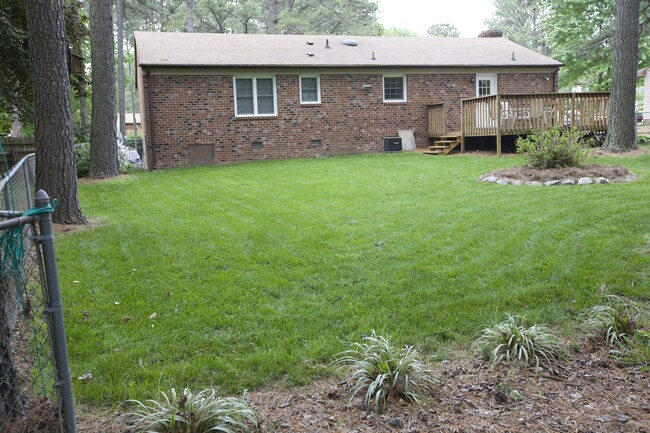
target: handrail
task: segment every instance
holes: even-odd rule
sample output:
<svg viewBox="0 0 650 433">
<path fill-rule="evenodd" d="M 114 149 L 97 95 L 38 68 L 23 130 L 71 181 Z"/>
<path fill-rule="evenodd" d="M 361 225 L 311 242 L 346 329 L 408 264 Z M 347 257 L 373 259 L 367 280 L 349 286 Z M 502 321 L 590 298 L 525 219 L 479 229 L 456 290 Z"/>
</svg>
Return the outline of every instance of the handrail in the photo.
<svg viewBox="0 0 650 433">
<path fill-rule="evenodd" d="M 462 132 L 464 136 L 506 135 L 529 134 L 535 130 L 559 127 L 567 129 L 574 128 L 590 132 L 602 132 L 607 130 L 609 115 L 610 92 L 587 92 L 583 93 L 541 93 L 519 94 L 501 94 L 461 100 Z"/>
</svg>

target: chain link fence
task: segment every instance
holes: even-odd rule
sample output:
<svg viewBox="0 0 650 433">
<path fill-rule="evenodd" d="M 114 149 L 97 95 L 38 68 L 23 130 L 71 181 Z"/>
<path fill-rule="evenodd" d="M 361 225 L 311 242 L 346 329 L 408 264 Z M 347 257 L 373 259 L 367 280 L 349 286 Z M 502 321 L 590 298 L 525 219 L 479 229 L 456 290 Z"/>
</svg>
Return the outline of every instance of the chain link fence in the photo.
<svg viewBox="0 0 650 433">
<path fill-rule="evenodd" d="M 4 209 L 0 213 L 0 432 L 75 433 L 76 429 L 72 391 L 65 340 L 54 250 L 49 197 L 42 191 L 34 195 L 35 159 L 33 154 L 22 159 L 0 182 L 0 199 L 4 200 Z"/>
</svg>

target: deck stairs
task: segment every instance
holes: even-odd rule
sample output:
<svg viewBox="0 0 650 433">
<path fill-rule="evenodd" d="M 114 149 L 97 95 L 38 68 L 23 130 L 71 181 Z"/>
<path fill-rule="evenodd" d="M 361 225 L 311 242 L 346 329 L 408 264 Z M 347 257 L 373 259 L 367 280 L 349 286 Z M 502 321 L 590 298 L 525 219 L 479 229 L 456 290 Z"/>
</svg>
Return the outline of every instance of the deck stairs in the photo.
<svg viewBox="0 0 650 433">
<path fill-rule="evenodd" d="M 428 149 L 422 153 L 429 155 L 446 155 L 449 153 L 461 143 L 461 132 L 451 132 L 444 136 L 438 137 L 438 140 L 434 140 L 432 145 L 428 145 Z"/>
</svg>

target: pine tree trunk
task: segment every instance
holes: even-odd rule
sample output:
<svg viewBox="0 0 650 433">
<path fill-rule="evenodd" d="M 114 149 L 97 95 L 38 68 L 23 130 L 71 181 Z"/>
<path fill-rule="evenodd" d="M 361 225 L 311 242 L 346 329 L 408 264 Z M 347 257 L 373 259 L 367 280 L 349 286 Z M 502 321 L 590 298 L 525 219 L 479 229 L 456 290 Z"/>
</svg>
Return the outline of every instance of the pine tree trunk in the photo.
<svg viewBox="0 0 650 433">
<path fill-rule="evenodd" d="M 70 87 L 67 57 L 67 46 L 64 23 L 63 0 L 25 0 L 25 6 L 32 76 L 35 117 L 35 129 L 37 166 L 36 173 L 36 185 L 38 189 L 43 189 L 52 197 L 57 198 L 59 202 L 53 214 L 53 220 L 60 223 L 77 224 L 87 223 L 80 208 L 77 191 L 72 111 L 70 100 Z"/>
<path fill-rule="evenodd" d="M 193 19 L 193 7 L 194 3 L 193 0 L 186 0 L 187 8 L 187 32 L 190 33 L 194 32 Z"/>
<path fill-rule="evenodd" d="M 112 0 L 90 0 L 90 28 L 91 46 L 92 80 L 93 89 L 92 100 L 91 147 L 89 170 L 89 176 L 95 178 L 113 177 L 119 174 L 117 148 L 115 105 L 115 82 L 112 7 Z"/>
<path fill-rule="evenodd" d="M 19 109 L 15 107 L 13 108 L 12 115 L 11 136 L 14 137 L 22 137 L 23 134 L 22 129 L 22 122 L 21 124 Z"/>
<path fill-rule="evenodd" d="M 624 152 L 636 149 L 635 122 L 636 77 L 639 33 L 640 0 L 616 0 L 615 32 L 613 50 L 612 79 L 612 86 L 610 110 L 610 118 L 607 135 L 602 149 L 615 152 Z"/>
<path fill-rule="evenodd" d="M 116 0 L 117 6 L 117 35 L 118 71 L 119 115 L 119 132 L 122 138 L 126 139 L 126 131 L 125 126 L 126 122 L 125 117 L 125 82 L 124 59 L 124 27 L 123 4 L 123 0 Z"/>
<path fill-rule="evenodd" d="M 276 32 L 276 28 L 278 20 L 278 0 L 269 0 L 268 19 L 267 34 L 273 34 Z"/>
</svg>

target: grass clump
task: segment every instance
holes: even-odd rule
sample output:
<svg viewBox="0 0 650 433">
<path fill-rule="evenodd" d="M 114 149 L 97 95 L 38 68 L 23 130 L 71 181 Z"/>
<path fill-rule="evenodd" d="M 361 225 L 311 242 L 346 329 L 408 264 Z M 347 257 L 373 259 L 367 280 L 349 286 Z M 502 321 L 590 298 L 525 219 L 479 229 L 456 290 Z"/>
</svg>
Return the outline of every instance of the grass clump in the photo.
<svg viewBox="0 0 650 433">
<path fill-rule="evenodd" d="M 565 131 L 560 128 L 555 128 L 545 131 L 537 131 L 525 138 L 519 138 L 517 141 L 517 152 L 523 156 L 527 164 L 532 167 L 545 169 L 569 167 L 576 167 L 581 165 L 588 156 L 588 150 L 584 140 L 584 134 L 576 129 Z"/>
<path fill-rule="evenodd" d="M 606 305 L 597 305 L 589 309 L 585 314 L 587 326 L 603 335 L 607 343 L 612 346 L 619 346 L 634 335 L 640 315 L 640 308 L 634 302 L 628 301 L 614 295 L 610 295 L 606 297 L 607 302 Z"/>
<path fill-rule="evenodd" d="M 485 360 L 493 367 L 499 364 L 517 362 L 527 365 L 533 365 L 539 369 L 542 363 L 552 368 L 557 361 L 563 357 L 564 351 L 560 339 L 552 333 L 550 329 L 544 325 L 535 324 L 527 328 L 525 317 L 518 316 L 509 316 L 506 320 L 492 327 L 483 329 L 472 345 L 480 351 Z"/>
<path fill-rule="evenodd" d="M 640 365 L 642 370 L 646 371 L 650 370 L 650 332 L 638 330 L 632 339 L 627 339 L 625 344 L 621 345 L 619 349 L 612 350 L 612 354 L 620 361 L 627 364 Z"/>
<path fill-rule="evenodd" d="M 367 409 L 379 414 L 384 410 L 389 397 L 402 397 L 413 403 L 427 400 L 426 394 L 430 393 L 433 383 L 430 377 L 430 372 L 421 360 L 419 353 L 411 345 L 400 348 L 393 346 L 386 338 L 379 336 L 373 331 L 371 335 L 364 338 L 365 343 L 354 343 L 351 349 L 340 353 L 336 362 L 341 365 L 350 368 L 351 372 L 343 383 L 352 387 L 352 399 L 359 394 L 363 394 L 363 405 Z"/>
<path fill-rule="evenodd" d="M 127 401 L 135 405 L 135 410 L 124 415 L 124 421 L 138 432 L 155 433 L 205 433 L 210 432 L 233 433 L 249 433 L 259 431 L 256 414 L 245 400 L 229 397 L 218 397 L 214 389 L 206 389 L 197 393 L 193 393 L 186 388 L 180 396 L 173 387 L 168 394 L 163 392 L 161 401 L 147 400 L 143 402 L 135 400 Z"/>
</svg>

